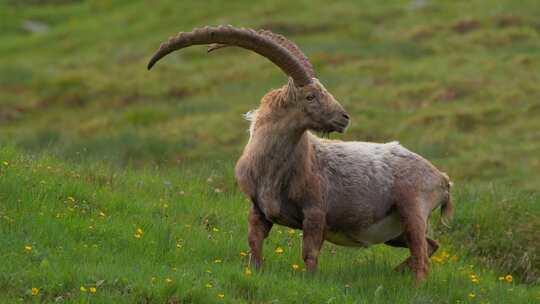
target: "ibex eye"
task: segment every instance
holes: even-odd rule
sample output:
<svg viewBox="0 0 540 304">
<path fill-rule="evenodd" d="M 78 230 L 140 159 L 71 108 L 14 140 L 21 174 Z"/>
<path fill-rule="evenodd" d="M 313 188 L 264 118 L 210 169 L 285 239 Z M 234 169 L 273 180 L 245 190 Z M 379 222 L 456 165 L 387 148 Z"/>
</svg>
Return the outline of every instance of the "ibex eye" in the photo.
<svg viewBox="0 0 540 304">
<path fill-rule="evenodd" d="M 310 101 L 314 99 L 315 97 L 315 95 L 309 95 L 305 98 Z"/>
</svg>

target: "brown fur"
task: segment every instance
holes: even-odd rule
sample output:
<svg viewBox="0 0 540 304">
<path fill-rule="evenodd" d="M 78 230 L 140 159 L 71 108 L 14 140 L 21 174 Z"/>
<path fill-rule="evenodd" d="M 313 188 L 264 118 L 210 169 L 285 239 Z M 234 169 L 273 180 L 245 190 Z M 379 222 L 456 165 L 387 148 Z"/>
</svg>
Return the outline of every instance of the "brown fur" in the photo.
<svg viewBox="0 0 540 304">
<path fill-rule="evenodd" d="M 403 231 L 402 235 L 385 243 L 392 245 L 410 248 L 411 255 L 399 268 L 408 267 L 412 269 L 418 282 L 424 279 L 429 269 L 429 258 L 438 248 L 437 242 L 426 237 L 427 220 L 432 209 L 442 203 L 443 218 L 449 218 L 452 206 L 449 194 L 449 178 L 421 157 L 398 148 L 391 156 L 398 162 L 392 165 L 394 169 L 393 185 L 387 196 L 393 201 L 386 207 L 380 206 L 373 210 L 373 206 L 340 204 L 329 209 L 328 203 L 337 192 L 347 200 L 359 200 L 358 196 L 347 197 L 348 183 L 355 182 L 341 176 L 352 169 L 347 167 L 344 172 L 334 171 L 333 165 L 327 162 L 324 155 L 335 157 L 332 153 L 346 153 L 332 150 L 326 150 L 325 146 L 339 145 L 340 141 L 326 141 L 317 139 L 306 130 L 310 129 L 333 131 L 335 120 L 346 116 L 342 108 L 318 82 L 311 87 L 296 88 L 290 80 L 288 85 L 268 93 L 262 100 L 251 130 L 252 136 L 236 166 L 236 177 L 241 190 L 252 199 L 252 205 L 249 215 L 249 229 L 248 238 L 251 251 L 251 262 L 258 270 L 262 264 L 262 244 L 274 223 L 303 230 L 303 245 L 302 254 L 307 270 L 316 271 L 320 249 L 329 232 L 341 231 L 346 235 L 360 229 L 367 229 L 377 223 L 393 210 L 397 210 Z M 348 218 L 348 208 L 364 208 L 362 218 Z M 309 94 L 315 94 L 318 100 L 316 105 L 302 100 Z M 383 174 L 369 171 L 377 169 L 369 166 L 363 174 Z M 334 160 L 339 162 L 345 154 Z"/>
</svg>

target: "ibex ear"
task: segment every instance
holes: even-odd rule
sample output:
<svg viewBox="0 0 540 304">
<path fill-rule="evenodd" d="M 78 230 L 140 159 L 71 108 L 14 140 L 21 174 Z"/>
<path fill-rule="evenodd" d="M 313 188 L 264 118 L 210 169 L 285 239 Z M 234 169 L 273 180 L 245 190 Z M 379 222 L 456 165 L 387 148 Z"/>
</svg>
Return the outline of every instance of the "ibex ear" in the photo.
<svg viewBox="0 0 540 304">
<path fill-rule="evenodd" d="M 289 77 L 286 91 L 287 95 L 287 99 L 290 101 L 295 101 L 297 97 L 297 89 L 292 78 Z"/>
</svg>

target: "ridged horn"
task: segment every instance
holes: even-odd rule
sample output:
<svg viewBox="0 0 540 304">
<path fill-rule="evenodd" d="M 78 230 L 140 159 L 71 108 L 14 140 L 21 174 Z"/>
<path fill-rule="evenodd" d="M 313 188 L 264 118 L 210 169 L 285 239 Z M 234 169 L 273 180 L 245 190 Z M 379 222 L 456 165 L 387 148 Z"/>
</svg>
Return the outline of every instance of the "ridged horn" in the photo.
<svg viewBox="0 0 540 304">
<path fill-rule="evenodd" d="M 285 48 L 294 56 L 300 61 L 312 79 L 316 75 L 314 69 L 312 65 L 307 57 L 296 44 L 288 39 L 282 35 L 273 32 L 269 30 L 259 30 L 258 34 L 268 38 L 273 41 L 279 44 Z M 230 46 L 230 45 L 214 43 L 209 46 L 207 51 L 211 52 L 218 49 Z"/>
<path fill-rule="evenodd" d="M 217 27 L 207 27 L 196 29 L 190 32 L 181 32 L 176 36 L 161 44 L 148 63 L 148 69 L 150 70 L 156 62 L 168 54 L 174 51 L 194 45 L 203 45 L 215 43 L 238 46 L 255 52 L 267 58 L 275 64 L 286 74 L 291 77 L 297 86 L 304 86 L 312 81 L 310 74 L 305 68 L 301 61 L 296 57 L 285 47 L 264 35 L 262 35 L 251 29 L 235 28 L 231 26 L 219 26 Z"/>
</svg>

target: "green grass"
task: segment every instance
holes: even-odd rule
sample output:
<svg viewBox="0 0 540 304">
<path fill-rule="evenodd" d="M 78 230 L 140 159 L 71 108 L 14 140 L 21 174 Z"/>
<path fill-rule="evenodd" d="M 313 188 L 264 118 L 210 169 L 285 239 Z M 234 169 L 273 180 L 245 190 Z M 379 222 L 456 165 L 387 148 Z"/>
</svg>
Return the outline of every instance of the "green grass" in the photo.
<svg viewBox="0 0 540 304">
<path fill-rule="evenodd" d="M 300 256 L 300 232 L 277 227 L 265 244 L 266 265 L 262 273 L 246 274 L 247 258 L 240 253 L 249 251 L 245 240 L 248 204 L 236 189 L 229 175 L 213 172 L 214 168 L 163 173 L 150 170 L 144 172 L 127 170 L 117 173 L 102 165 L 83 167 L 69 165 L 48 157 L 38 159 L 20 156 L 17 150 L 7 148 L 0 151 L 1 167 L 0 186 L 3 190 L 0 226 L 2 259 L 10 262 L 0 265 L 0 290 L 5 299 L 30 301 L 30 287 L 40 287 L 39 300 L 52 301 L 59 298 L 69 302 L 99 302 L 130 303 L 147 300 L 158 303 L 169 302 L 281 302 L 392 303 L 429 302 L 530 303 L 538 299 L 540 289 L 497 279 L 507 273 L 479 266 L 467 247 L 454 246 L 446 239 L 437 257 L 444 261 L 435 262 L 428 281 L 419 288 L 413 288 L 412 275 L 395 273 L 392 268 L 407 256 L 407 251 L 383 246 L 378 246 L 368 250 L 350 249 L 327 245 L 322 252 L 320 272 L 315 276 L 293 269 L 292 264 L 303 265 Z M 478 213 L 477 203 L 484 209 L 490 202 L 475 201 L 473 193 L 467 193 L 459 212 L 459 219 L 475 217 Z M 465 233 L 470 229 L 457 221 L 455 233 Z M 230 172 L 230 166 L 224 163 L 219 172 Z M 479 284 L 470 282 L 472 273 L 478 276 Z M 281 255 L 273 252 L 279 247 L 285 251 Z M 88 289 L 97 286 L 97 293 L 91 294 Z M 140 239 L 135 236 L 139 228 L 143 230 Z M 79 291 L 82 285 L 87 292 Z"/>
<path fill-rule="evenodd" d="M 0 301 L 132 302 L 342 302 L 451 303 L 461 302 L 528 303 L 539 301 L 540 263 L 540 193 L 540 92 L 538 70 L 540 63 L 540 7 L 536 1 L 351 1 L 330 4 L 324 1 L 235 1 L 181 2 L 169 0 L 150 5 L 148 1 L 0 0 L 0 163 L 0 194 L 0 271 Z M 232 174 L 234 163 L 247 139 L 247 124 L 240 115 L 255 106 L 267 90 L 281 86 L 286 80 L 278 69 L 259 56 L 234 48 L 207 55 L 203 47 L 195 47 L 167 57 L 150 72 L 144 70 L 149 56 L 167 36 L 203 25 L 229 24 L 271 29 L 286 35 L 301 46 L 315 66 L 320 79 L 352 116 L 352 125 L 345 135 L 331 135 L 342 140 L 397 141 L 430 160 L 453 178 L 456 215 L 451 230 L 434 223 L 433 232 L 450 256 L 434 264 L 429 280 L 419 288 L 413 288 L 409 276 L 395 273 L 390 269 L 406 257 L 407 251 L 380 246 L 361 251 L 326 244 L 321 261 L 321 270 L 314 278 L 290 267 L 293 263 L 301 265 L 298 232 L 290 236 L 285 228 L 273 232 L 265 247 L 267 261 L 264 273 L 245 275 L 246 229 L 247 203 L 236 188 Z M 46 33 L 31 33 L 23 29 L 23 23 L 30 20 L 48 25 Z M 95 294 L 81 292 L 78 288 L 99 285 Z M 513 274 L 513 283 L 498 280 L 499 275 Z M 41 289 L 37 298 L 30 295 L 31 286 Z M 472 283 L 470 277 L 473 272 L 480 277 L 480 284 Z M 273 252 L 278 245 L 286 250 L 281 256 Z M 134 237 L 138 227 L 144 231 L 141 240 Z"/>
</svg>

